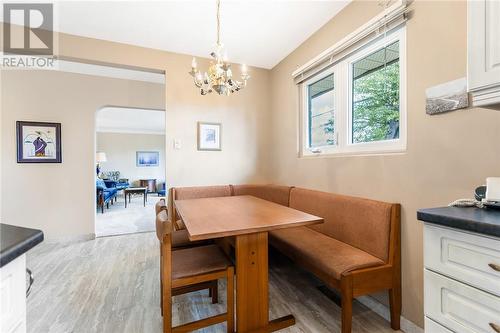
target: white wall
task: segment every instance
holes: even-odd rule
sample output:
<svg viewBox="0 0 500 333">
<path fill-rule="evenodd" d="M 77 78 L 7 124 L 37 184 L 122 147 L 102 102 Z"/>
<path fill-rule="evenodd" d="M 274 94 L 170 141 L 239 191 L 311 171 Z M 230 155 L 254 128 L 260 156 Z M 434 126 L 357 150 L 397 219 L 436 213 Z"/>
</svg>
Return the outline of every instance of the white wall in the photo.
<svg viewBox="0 0 500 333">
<path fill-rule="evenodd" d="M 120 171 L 120 178 L 128 178 L 132 186 L 139 186 L 139 179 L 156 179 L 158 188 L 165 180 L 165 135 L 143 134 L 111 133 L 97 132 L 97 151 L 105 152 L 107 161 L 100 164 L 102 172 L 113 171 Z M 136 151 L 158 151 L 160 154 L 160 161 L 159 166 L 153 167 L 137 167 L 136 162 Z M 164 111 L 155 111 L 159 113 Z"/>
</svg>

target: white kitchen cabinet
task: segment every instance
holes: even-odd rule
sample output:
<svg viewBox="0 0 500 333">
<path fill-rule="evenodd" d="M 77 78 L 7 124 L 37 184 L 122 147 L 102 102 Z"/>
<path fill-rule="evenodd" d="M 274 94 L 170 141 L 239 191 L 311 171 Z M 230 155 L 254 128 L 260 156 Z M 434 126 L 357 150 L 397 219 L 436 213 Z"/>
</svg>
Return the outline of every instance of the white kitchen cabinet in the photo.
<svg viewBox="0 0 500 333">
<path fill-rule="evenodd" d="M 424 303 L 426 316 L 445 327 L 454 332 L 473 333 L 495 333 L 494 327 L 500 327 L 500 298 L 437 273 L 427 270 L 424 272 L 425 284 L 425 292 Z"/>
<path fill-rule="evenodd" d="M 467 71 L 468 85 L 468 89 L 472 97 L 472 104 L 475 106 L 488 106 L 500 110 L 500 0 L 468 0 L 468 67 Z"/>
<path fill-rule="evenodd" d="M 500 332 L 500 238 L 424 223 L 424 304 L 426 320 L 426 332 L 485 333 L 493 333 Z"/>
<path fill-rule="evenodd" d="M 24 254 L 0 268 L 0 332 L 11 333 L 19 333 L 26 332 L 26 255 Z"/>
</svg>

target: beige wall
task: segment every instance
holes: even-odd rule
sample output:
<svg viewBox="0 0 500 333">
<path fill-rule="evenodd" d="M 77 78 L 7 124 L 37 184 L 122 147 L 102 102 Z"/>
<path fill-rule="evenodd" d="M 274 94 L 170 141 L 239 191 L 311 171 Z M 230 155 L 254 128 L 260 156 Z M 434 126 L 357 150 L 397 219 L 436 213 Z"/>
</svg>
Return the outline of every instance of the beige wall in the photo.
<svg viewBox="0 0 500 333">
<path fill-rule="evenodd" d="M 423 287 L 422 224 L 416 220 L 416 209 L 444 205 L 457 198 L 470 197 L 475 186 L 483 184 L 487 176 L 500 175 L 500 151 L 497 144 L 500 140 L 500 112 L 485 109 L 473 108 L 430 117 L 425 112 L 425 89 L 430 86 L 466 76 L 466 3 L 462 1 L 418 1 L 411 4 L 412 16 L 407 25 L 407 80 L 408 144 L 406 153 L 398 155 L 301 159 L 297 157 L 298 145 L 298 88 L 292 83 L 291 72 L 378 13 L 378 1 L 364 2 L 356 1 L 346 7 L 343 11 L 274 68 L 271 74 L 272 108 L 272 178 L 277 182 L 402 203 L 402 236 L 403 316 L 423 327 Z"/>
<path fill-rule="evenodd" d="M 42 229 L 48 239 L 94 234 L 95 196 L 95 167 L 94 163 L 95 151 L 95 117 L 97 109 L 106 105 L 113 105 L 129 107 L 160 108 L 164 106 L 164 85 L 52 71 L 15 71 L 11 70 L 2 72 L 1 108 L 2 112 L 2 126 L 1 130 L 2 144 L 2 222 L 12 224 Z M 62 142 L 63 162 L 59 164 L 16 164 L 16 150 L 15 129 L 17 120 L 60 122 L 62 126 Z"/>
<path fill-rule="evenodd" d="M 148 108 L 166 109 L 166 144 L 167 186 L 258 182 L 267 181 L 269 154 L 269 71 L 250 67 L 251 78 L 248 88 L 233 96 L 201 96 L 192 83 L 192 78 L 186 73 L 190 70 L 191 56 L 172 53 L 135 46 L 63 34 L 55 34 L 59 57 L 64 59 L 145 69 L 166 73 L 166 85 L 149 100 L 138 100 L 134 85 L 121 84 L 112 94 L 106 83 L 91 83 L 84 79 L 68 79 L 75 74 L 25 71 L 1 71 L 2 88 L 0 108 L 2 115 L 2 202 L 2 222 L 42 228 L 48 238 L 55 238 L 93 233 L 93 210 L 94 136 L 78 135 L 82 130 L 86 133 L 94 128 L 93 118 L 89 118 L 89 112 L 105 105 L 134 106 Z M 14 122 L 21 117 L 29 120 L 58 121 L 63 122 L 63 165 L 48 164 L 30 165 L 15 163 Z M 222 152 L 198 152 L 196 148 L 196 126 L 198 121 L 220 122 L 223 126 L 222 137 Z M 30 205 L 35 208 L 31 210 L 23 209 L 27 189 L 42 191 L 51 187 L 57 183 L 59 193 L 49 192 Z M 173 139 L 181 140 L 181 149 L 173 150 Z M 77 150 L 79 140 L 93 143 Z M 209 62 L 205 59 L 198 59 L 200 68 L 206 67 Z M 51 79 L 57 75 L 63 75 L 62 82 Z M 94 94 L 105 97 L 94 100 Z M 238 75 L 239 69 L 235 66 L 234 74 Z M 84 180 L 75 184 L 75 178 Z"/>
<path fill-rule="evenodd" d="M 247 88 L 232 96 L 227 97 L 215 95 L 201 96 L 192 83 L 192 79 L 186 72 L 190 70 L 191 56 L 178 54 L 123 44 L 63 34 L 59 34 L 58 47 L 60 57 L 71 59 L 76 58 L 95 63 L 112 63 L 124 66 L 152 69 L 166 72 L 166 140 L 167 186 L 217 184 L 251 182 L 262 182 L 268 180 L 269 144 L 270 102 L 269 89 L 269 79 L 270 71 L 253 67 L 249 68 L 251 79 Z M 198 121 L 219 122 L 223 124 L 222 139 L 222 152 L 198 152 L 196 148 L 196 125 Z M 173 150 L 173 139 L 181 140 L 181 150 Z M 209 60 L 198 58 L 199 68 L 206 68 Z M 239 66 L 235 65 L 233 74 L 239 76 Z"/>
<path fill-rule="evenodd" d="M 499 175 L 500 153 L 496 144 L 500 139 L 500 112 L 474 108 L 431 117 L 425 114 L 425 88 L 466 75 L 466 4 L 462 1 L 417 1 L 412 4 L 413 14 L 407 26 L 407 75 L 408 145 L 407 152 L 399 155 L 301 159 L 297 158 L 298 107 L 297 89 L 291 78 L 292 71 L 361 25 L 380 11 L 376 1 L 364 2 L 357 1 L 346 8 L 271 71 L 252 68 L 249 87 L 233 97 L 198 96 L 187 73 L 191 57 L 161 51 L 61 34 L 58 39 L 60 57 L 166 71 L 166 122 L 167 182 L 172 185 L 230 183 L 273 180 L 277 182 L 402 203 L 403 315 L 423 327 L 422 225 L 415 218 L 417 208 L 443 205 L 458 197 L 470 197 L 474 187 L 484 182 L 486 176 Z M 37 191 L 55 183 L 62 191 L 72 189 L 76 193 L 70 179 L 58 176 L 54 165 L 29 166 L 16 165 L 11 161 L 3 164 L 2 205 L 3 222 L 13 219 L 20 224 L 39 225 L 39 219 L 60 219 L 60 233 L 89 232 L 82 229 L 72 231 L 70 222 L 75 209 L 59 205 L 57 210 L 41 209 L 60 197 L 41 197 L 43 202 L 34 204 L 41 212 L 29 213 L 22 211 L 26 188 Z M 196 124 L 199 120 L 223 122 L 223 152 L 196 152 Z M 41 120 L 36 112 L 39 103 L 49 103 L 40 98 L 30 98 L 20 102 L 11 100 L 6 105 L 4 92 L 22 94 L 5 88 L 12 74 L 2 78 L 2 113 L 23 104 L 28 115 Z M 13 122 L 16 117 L 11 113 L 7 120 L 2 115 L 2 157 L 14 158 Z M 74 162 L 72 175 L 80 176 L 87 167 Z M 81 117 L 81 111 L 72 110 L 61 113 L 61 117 Z M 35 176 L 41 170 L 55 179 L 38 181 Z M 29 80 L 23 82 L 41 83 L 42 79 L 28 77 L 33 74 L 17 74 Z M 182 150 L 173 150 L 173 138 L 181 140 Z M 71 94 L 75 90 L 61 86 L 62 91 Z M 78 130 L 78 123 L 69 127 Z M 200 61 L 200 66 L 206 66 L 206 61 Z M 16 187 L 17 180 L 24 186 Z M 58 215 L 65 217 L 63 224 Z M 90 195 L 91 189 L 84 188 Z"/>
<path fill-rule="evenodd" d="M 101 168 L 103 172 L 114 171 L 120 171 L 120 177 L 129 179 L 132 186 L 139 186 L 139 179 L 156 179 L 158 188 L 165 182 L 165 135 L 147 134 L 111 133 L 97 132 L 97 151 L 101 151 L 106 153 L 107 161 L 101 164 Z M 136 164 L 136 151 L 158 151 L 160 156 L 159 166 L 151 167 L 138 167 Z"/>
</svg>

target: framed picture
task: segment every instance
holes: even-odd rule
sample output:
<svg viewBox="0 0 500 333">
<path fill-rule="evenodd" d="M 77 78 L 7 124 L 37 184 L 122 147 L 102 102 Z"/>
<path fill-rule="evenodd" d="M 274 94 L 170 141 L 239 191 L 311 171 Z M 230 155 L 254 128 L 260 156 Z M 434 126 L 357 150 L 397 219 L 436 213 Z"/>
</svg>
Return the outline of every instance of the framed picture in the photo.
<svg viewBox="0 0 500 333">
<path fill-rule="evenodd" d="M 61 124 L 59 123 L 38 122 L 24 121 L 16 121 L 17 153 L 17 163 L 62 163 L 61 133 Z"/>
<path fill-rule="evenodd" d="M 468 98 L 466 77 L 463 78 L 437 85 L 430 88 L 426 89 L 426 113 L 430 115 L 451 111 L 468 107 L 469 103 Z"/>
<path fill-rule="evenodd" d="M 136 166 L 139 167 L 152 167 L 159 166 L 159 152 L 157 151 L 137 151 L 136 154 Z"/>
<path fill-rule="evenodd" d="M 222 125 L 219 123 L 214 123 L 198 122 L 198 150 L 209 151 L 221 151 L 221 129 Z"/>
</svg>

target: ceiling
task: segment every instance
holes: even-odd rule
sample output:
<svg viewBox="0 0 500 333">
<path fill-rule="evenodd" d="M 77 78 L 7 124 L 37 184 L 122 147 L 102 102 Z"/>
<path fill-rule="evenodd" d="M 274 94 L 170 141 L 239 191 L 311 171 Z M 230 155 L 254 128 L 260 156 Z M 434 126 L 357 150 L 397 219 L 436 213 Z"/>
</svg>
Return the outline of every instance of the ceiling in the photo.
<svg viewBox="0 0 500 333">
<path fill-rule="evenodd" d="M 55 3 L 57 30 L 62 32 L 89 37 L 125 43 L 202 57 L 207 57 L 213 48 L 216 36 L 215 0 L 176 0 L 170 1 L 63 1 Z M 221 0 L 221 28 L 222 40 L 227 50 L 230 61 L 269 69 L 273 67 L 340 11 L 350 0 L 326 1 L 306 0 Z"/>
<path fill-rule="evenodd" d="M 104 107 L 97 112 L 96 121 L 96 131 L 99 132 L 123 133 L 142 134 L 165 134 L 165 112 L 162 110 L 138 109 L 134 108 L 112 107 Z"/>
</svg>

